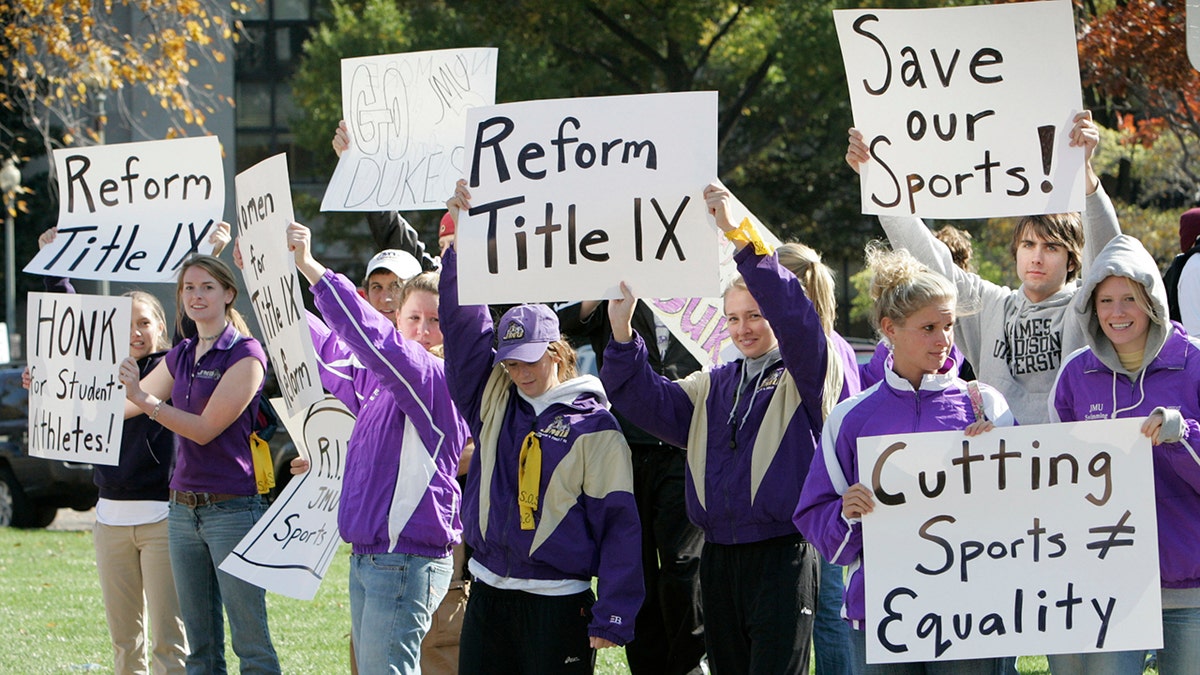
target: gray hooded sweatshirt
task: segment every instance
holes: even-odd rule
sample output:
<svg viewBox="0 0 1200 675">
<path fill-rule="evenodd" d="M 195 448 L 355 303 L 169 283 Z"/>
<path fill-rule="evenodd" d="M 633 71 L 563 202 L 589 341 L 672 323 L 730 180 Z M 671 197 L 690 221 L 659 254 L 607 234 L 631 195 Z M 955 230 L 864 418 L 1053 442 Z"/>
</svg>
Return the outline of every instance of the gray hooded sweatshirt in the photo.
<svg viewBox="0 0 1200 675">
<path fill-rule="evenodd" d="M 955 326 L 955 343 L 973 366 L 979 380 L 997 388 L 1007 400 L 1018 422 L 1022 425 L 1048 423 L 1048 398 L 1063 356 L 1085 345 L 1084 334 L 1079 324 L 1069 313 L 1071 302 L 1079 287 L 1079 282 L 1070 282 L 1056 294 L 1036 304 L 1028 299 L 1023 288 L 1013 289 L 995 284 L 956 266 L 947 247 L 935 237 L 920 219 L 911 217 L 880 216 L 880 221 L 893 248 L 906 248 L 922 263 L 952 280 L 957 286 L 960 306 L 976 310 L 971 314 L 958 317 Z M 1080 277 L 1084 276 L 1096 256 L 1120 230 L 1115 209 L 1101 186 L 1087 197 L 1083 214 L 1084 244 Z"/>
</svg>

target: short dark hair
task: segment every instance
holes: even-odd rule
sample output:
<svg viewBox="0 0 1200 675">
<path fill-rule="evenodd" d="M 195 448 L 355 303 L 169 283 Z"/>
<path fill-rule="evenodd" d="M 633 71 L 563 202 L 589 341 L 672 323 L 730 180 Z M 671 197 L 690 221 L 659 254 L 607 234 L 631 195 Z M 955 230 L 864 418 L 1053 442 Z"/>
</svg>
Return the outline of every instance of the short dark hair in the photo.
<svg viewBox="0 0 1200 675">
<path fill-rule="evenodd" d="M 1081 258 L 1084 239 L 1081 219 L 1079 213 L 1062 213 L 1057 214 L 1026 216 L 1021 219 L 1014 230 L 1009 253 L 1015 258 L 1021 241 L 1028 229 L 1047 242 L 1060 245 L 1066 250 L 1068 258 L 1067 282 L 1072 281 L 1081 271 Z"/>
</svg>

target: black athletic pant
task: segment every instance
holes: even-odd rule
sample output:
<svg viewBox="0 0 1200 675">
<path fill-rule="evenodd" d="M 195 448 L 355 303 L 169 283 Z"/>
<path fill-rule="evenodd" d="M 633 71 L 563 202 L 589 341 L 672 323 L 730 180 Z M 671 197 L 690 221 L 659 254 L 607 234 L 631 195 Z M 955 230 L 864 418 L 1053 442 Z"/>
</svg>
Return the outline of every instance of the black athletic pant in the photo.
<svg viewBox="0 0 1200 675">
<path fill-rule="evenodd" d="M 702 554 L 701 583 L 706 625 L 705 639 L 711 672 L 715 675 L 805 674 L 809 672 L 810 642 L 818 597 L 819 561 L 815 549 L 797 534 L 754 543 L 731 545 L 706 543 Z"/>
<path fill-rule="evenodd" d="M 593 673 L 596 653 L 590 646 L 587 631 L 595 598 L 591 590 L 567 596 L 545 596 L 514 590 L 497 589 L 475 580 L 472 585 L 461 636 L 459 651 L 459 675 L 589 675 Z"/>
</svg>

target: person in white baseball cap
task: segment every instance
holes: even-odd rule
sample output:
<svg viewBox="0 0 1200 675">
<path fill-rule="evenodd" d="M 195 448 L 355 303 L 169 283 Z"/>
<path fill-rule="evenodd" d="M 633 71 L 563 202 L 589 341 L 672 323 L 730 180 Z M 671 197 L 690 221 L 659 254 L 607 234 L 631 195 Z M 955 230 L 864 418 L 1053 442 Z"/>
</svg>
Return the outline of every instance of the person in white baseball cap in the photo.
<svg viewBox="0 0 1200 675">
<path fill-rule="evenodd" d="M 378 253 L 369 261 L 363 283 L 366 298 L 373 307 L 394 322 L 399 308 L 402 287 L 406 281 L 422 272 L 421 264 L 414 256 L 407 252 L 396 249 L 386 249 Z"/>
</svg>

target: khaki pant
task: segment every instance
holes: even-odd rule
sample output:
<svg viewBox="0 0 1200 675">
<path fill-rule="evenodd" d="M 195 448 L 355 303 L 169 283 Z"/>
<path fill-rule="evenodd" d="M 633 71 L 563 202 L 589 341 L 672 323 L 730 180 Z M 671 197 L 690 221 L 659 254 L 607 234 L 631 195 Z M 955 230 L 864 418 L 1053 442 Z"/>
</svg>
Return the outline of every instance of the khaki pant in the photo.
<svg viewBox="0 0 1200 675">
<path fill-rule="evenodd" d="M 454 570 L 449 590 L 435 612 L 430 629 L 422 642 L 420 663 L 422 675 L 458 675 L 460 637 L 470 590 L 470 582 L 464 581 L 465 555 L 464 545 L 460 543 L 453 548 Z"/>
<path fill-rule="evenodd" d="M 153 636 L 152 671 L 155 675 L 183 674 L 187 647 L 168 551 L 167 521 L 134 526 L 109 526 L 97 522 L 93 529 L 97 566 L 107 621 L 114 651 L 114 674 L 119 675 L 141 675 L 151 672 L 147 667 L 146 639 L 148 617 Z"/>
</svg>

